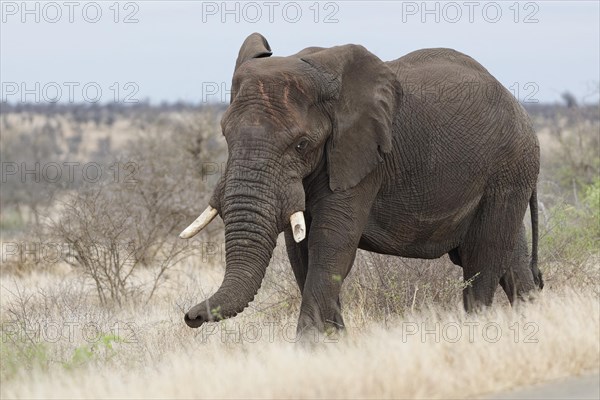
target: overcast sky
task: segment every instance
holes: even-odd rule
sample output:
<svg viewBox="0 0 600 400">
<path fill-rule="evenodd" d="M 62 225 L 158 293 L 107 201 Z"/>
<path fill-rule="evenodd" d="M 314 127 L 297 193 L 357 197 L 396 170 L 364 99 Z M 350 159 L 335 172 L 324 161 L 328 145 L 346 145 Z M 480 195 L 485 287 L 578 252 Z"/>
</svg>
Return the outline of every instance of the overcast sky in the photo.
<svg viewBox="0 0 600 400">
<path fill-rule="evenodd" d="M 561 92 L 570 91 L 580 100 L 598 101 L 600 30 L 599 26 L 600 10 L 598 1 L 474 2 L 404 2 L 380 1 L 290 2 L 284 1 L 230 2 L 152 1 L 120 2 L 116 8 L 113 2 L 27 2 L 25 11 L 21 1 L 2 1 L 0 78 L 2 82 L 2 100 L 17 102 L 50 101 L 58 97 L 64 102 L 70 99 L 105 102 L 149 99 L 153 102 L 182 100 L 196 103 L 206 101 L 226 102 L 232 72 L 239 47 L 248 34 L 257 31 L 267 37 L 275 55 L 289 55 L 309 46 L 331 46 L 349 43 L 361 44 L 384 60 L 392 60 L 414 50 L 430 47 L 450 47 L 468 54 L 480 62 L 522 101 L 559 102 Z"/>
</svg>

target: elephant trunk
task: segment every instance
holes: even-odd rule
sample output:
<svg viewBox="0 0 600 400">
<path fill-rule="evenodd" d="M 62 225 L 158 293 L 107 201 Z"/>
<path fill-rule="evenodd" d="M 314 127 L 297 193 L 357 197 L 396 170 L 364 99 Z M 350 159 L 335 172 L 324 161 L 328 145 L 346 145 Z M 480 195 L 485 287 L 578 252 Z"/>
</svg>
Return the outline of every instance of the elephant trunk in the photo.
<svg viewBox="0 0 600 400">
<path fill-rule="evenodd" d="M 278 226 L 278 217 L 275 196 L 264 195 L 273 192 L 269 185 L 256 181 L 249 184 L 247 180 L 228 179 L 224 196 L 222 197 L 221 210 L 225 226 L 226 267 L 224 280 L 217 292 L 208 299 L 190 309 L 184 318 L 188 326 L 195 328 L 208 321 L 214 321 L 232 317 L 241 312 L 254 298 L 261 284 L 274 249 L 279 231 Z"/>
</svg>

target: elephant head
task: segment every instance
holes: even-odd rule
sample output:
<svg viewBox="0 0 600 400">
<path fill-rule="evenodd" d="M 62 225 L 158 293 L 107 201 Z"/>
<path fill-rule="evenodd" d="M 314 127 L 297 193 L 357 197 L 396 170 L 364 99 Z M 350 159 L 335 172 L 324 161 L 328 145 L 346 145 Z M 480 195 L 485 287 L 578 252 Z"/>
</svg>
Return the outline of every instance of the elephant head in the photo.
<svg viewBox="0 0 600 400">
<path fill-rule="evenodd" d="M 181 234 L 184 239 L 195 235 L 219 213 L 225 224 L 226 271 L 222 285 L 213 296 L 190 309 L 184 318 L 189 327 L 199 327 L 203 322 L 231 317 L 242 311 L 253 299 L 260 287 L 279 234 L 291 224 L 296 242 L 304 240 L 304 214 L 306 201 L 303 180 L 317 170 L 328 175 L 329 191 L 348 191 L 372 172 L 392 146 L 392 117 L 398 92 L 394 73 L 385 63 L 359 45 L 346 45 L 326 49 L 313 47 L 288 57 L 273 57 L 267 39 L 255 32 L 245 40 L 239 52 L 233 77 L 231 102 L 220 123 L 228 145 L 228 159 L 225 170 L 209 202 L 209 206 L 196 221 Z"/>
</svg>

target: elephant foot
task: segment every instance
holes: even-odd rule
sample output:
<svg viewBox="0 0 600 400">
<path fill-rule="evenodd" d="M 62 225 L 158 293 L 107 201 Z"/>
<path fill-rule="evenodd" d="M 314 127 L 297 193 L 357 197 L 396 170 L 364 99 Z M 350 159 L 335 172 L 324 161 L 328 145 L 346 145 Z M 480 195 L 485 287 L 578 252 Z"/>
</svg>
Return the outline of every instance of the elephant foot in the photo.
<svg viewBox="0 0 600 400">
<path fill-rule="evenodd" d="M 297 328 L 297 334 L 298 342 L 304 347 L 309 347 L 311 348 L 320 344 L 332 343 L 336 343 L 345 335 L 346 331 L 344 323 L 341 315 L 339 312 L 335 312 L 331 319 L 313 318 L 305 314 L 300 316 Z"/>
</svg>

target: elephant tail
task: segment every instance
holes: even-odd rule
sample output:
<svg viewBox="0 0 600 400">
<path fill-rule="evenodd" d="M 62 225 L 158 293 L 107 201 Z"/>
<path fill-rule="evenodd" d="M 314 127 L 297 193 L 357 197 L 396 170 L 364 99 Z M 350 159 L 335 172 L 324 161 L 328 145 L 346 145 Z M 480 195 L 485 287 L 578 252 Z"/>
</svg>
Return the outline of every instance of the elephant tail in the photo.
<svg viewBox="0 0 600 400">
<path fill-rule="evenodd" d="M 530 267 L 533 275 L 535 284 L 541 289 L 543 288 L 544 284 L 541 272 L 538 267 L 538 243 L 539 239 L 538 218 L 537 188 L 534 187 L 531 198 L 529 203 L 530 207 L 531 220 L 532 228 L 532 255 Z"/>
</svg>

